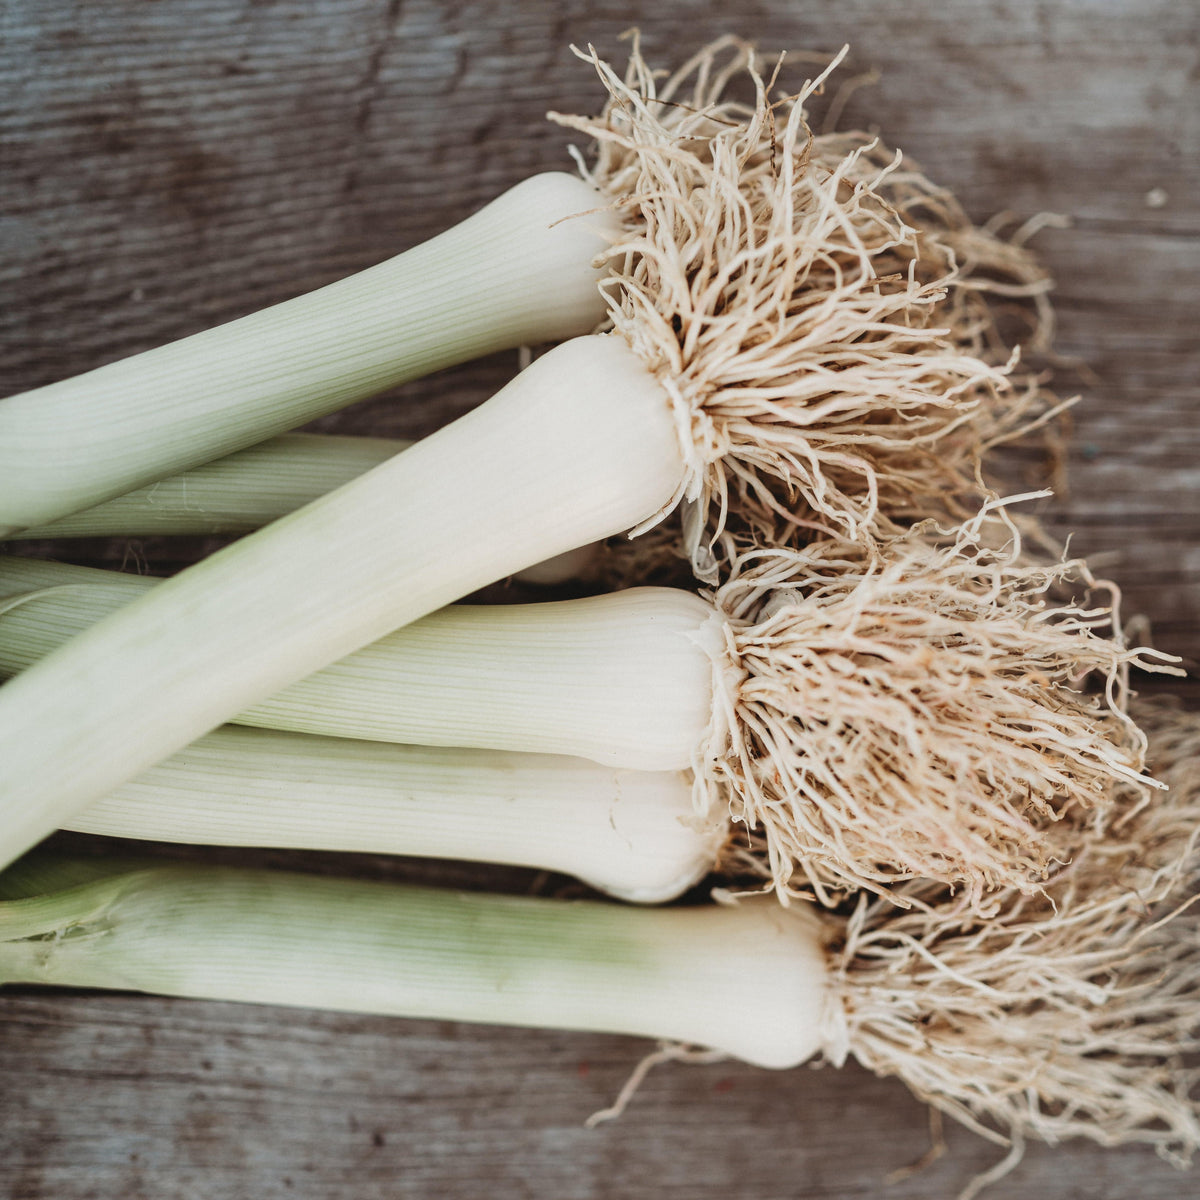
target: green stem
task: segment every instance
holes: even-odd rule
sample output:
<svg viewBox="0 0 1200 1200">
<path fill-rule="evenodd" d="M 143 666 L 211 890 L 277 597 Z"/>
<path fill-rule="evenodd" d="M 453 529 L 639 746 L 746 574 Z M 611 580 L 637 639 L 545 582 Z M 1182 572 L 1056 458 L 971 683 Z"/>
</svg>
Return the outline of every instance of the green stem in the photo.
<svg viewBox="0 0 1200 1200">
<path fill-rule="evenodd" d="M 714 1047 L 759 1065 L 785 1068 L 805 1060 L 821 1049 L 828 996 L 819 926 L 809 913 L 783 909 L 772 900 L 729 908 L 633 909 L 615 905 L 452 893 L 414 887 L 263 871 L 172 866 L 134 871 L 55 893 L 0 903 L 0 978 L 9 982 L 112 988 L 209 999 L 259 1002 L 349 1011 L 651 1036 Z"/>
<path fill-rule="evenodd" d="M 410 442 L 392 439 L 294 433 L 279 436 L 129 492 L 46 525 L 32 527 L 16 534 L 17 539 L 84 537 L 239 534 L 253 531 L 350 481 L 409 446 Z"/>
</svg>

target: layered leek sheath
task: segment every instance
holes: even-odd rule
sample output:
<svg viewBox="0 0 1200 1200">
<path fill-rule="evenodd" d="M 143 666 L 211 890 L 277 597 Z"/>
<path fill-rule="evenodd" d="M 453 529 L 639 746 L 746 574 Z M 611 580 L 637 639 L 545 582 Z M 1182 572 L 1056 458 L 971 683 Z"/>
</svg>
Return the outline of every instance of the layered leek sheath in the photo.
<svg viewBox="0 0 1200 1200">
<path fill-rule="evenodd" d="M 398 257 L 307 295 L 88 373 L 0 401 L 0 538 L 65 516 L 169 475 L 259 442 L 406 380 L 498 350 L 584 334 L 597 325 L 605 313 L 592 260 L 607 247 L 615 226 L 594 189 L 566 174 L 547 173 L 522 182 L 458 226 Z"/>
<path fill-rule="evenodd" d="M 633 588 L 604 596 L 522 605 L 453 605 L 395 631 L 234 716 L 236 723 L 336 736 L 439 746 L 464 746 L 583 756 L 615 767 L 659 771 L 693 767 L 714 721 L 714 674 L 728 671 L 724 622 L 712 605 L 693 593 L 664 588 Z M 0 556 L 0 676 L 23 670 L 107 614 L 160 586 L 155 579 L 38 560 Z"/>
<path fill-rule="evenodd" d="M 33 526 L 11 535 L 13 540 L 82 537 L 238 534 L 250 532 L 318 498 L 385 461 L 412 443 L 403 440 L 291 432 L 154 482 L 42 526 Z"/>
<path fill-rule="evenodd" d="M 202 998 L 284 1004 L 348 1011 L 650 1036 L 714 1047 L 761 1066 L 794 1066 L 821 1050 L 827 996 L 824 957 L 815 920 L 769 902 L 731 908 L 635 909 L 613 905 L 452 893 L 414 887 L 259 871 L 154 865 L 88 881 L 86 866 L 63 874 L 74 886 L 0 903 L 0 981 L 109 988 Z M 55 876 L 54 866 L 30 865 L 44 887 Z"/>
<path fill-rule="evenodd" d="M 691 780 L 685 772 L 618 770 L 568 756 L 382 744 L 228 726 L 205 736 L 72 818 L 71 829 L 133 839 L 210 844 L 351 851 L 518 865 L 567 873 L 612 896 L 642 904 L 672 900 L 712 870 L 726 835 L 723 824 L 703 826 L 693 813 Z"/>
</svg>

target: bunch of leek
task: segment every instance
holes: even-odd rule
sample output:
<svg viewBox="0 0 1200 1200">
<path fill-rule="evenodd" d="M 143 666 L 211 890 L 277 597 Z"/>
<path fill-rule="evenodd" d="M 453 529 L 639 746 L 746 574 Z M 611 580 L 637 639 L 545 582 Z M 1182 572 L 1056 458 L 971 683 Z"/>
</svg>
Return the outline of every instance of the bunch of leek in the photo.
<svg viewBox="0 0 1200 1200">
<path fill-rule="evenodd" d="M 585 599 L 528 605 L 454 606 L 410 624 L 233 717 L 252 726 L 366 740 L 361 761 L 388 759 L 377 740 L 583 757 L 625 771 L 667 773 L 659 788 L 677 796 L 681 771 L 692 771 L 698 831 L 690 855 L 725 814 L 763 835 L 775 882 L 782 889 L 812 888 L 830 904 L 847 891 L 921 877 L 964 888 L 977 905 L 997 887 L 1038 888 L 1052 863 L 1068 854 L 1076 823 L 1099 817 L 1116 781 L 1144 796 L 1141 735 L 1123 711 L 1124 676 L 1131 665 L 1162 668 L 1153 652 L 1126 648 L 1109 630 L 1116 620 L 1110 607 L 1052 598 L 1055 586 L 1096 587 L 1083 562 L 1038 563 L 1023 553 L 1015 524 L 986 509 L 950 537 L 924 527 L 886 541 L 879 564 L 854 543 L 827 541 L 799 550 L 749 549 L 733 564 L 728 581 L 706 599 L 678 589 L 636 588 Z M 160 580 L 0 557 L 0 672 L 25 670 L 99 618 L 164 585 Z M 194 783 L 195 745 L 103 800 L 106 826 L 88 812 L 65 822 L 76 827 L 210 841 L 228 805 Z M 156 816 L 137 804 L 114 826 L 113 813 L 134 786 L 149 795 L 182 770 L 188 807 L 164 802 Z M 220 773 L 250 792 L 267 771 L 246 739 Z M 275 808 L 254 823 L 261 840 L 278 820 L 273 844 L 300 844 L 288 816 Z M 469 794 L 495 794 L 492 783 L 470 784 L 465 762 L 456 778 Z M 354 751 L 329 752 L 332 772 L 348 772 Z M 342 808 L 324 772 L 330 822 Z M 1096 695 L 1078 689 L 1088 674 L 1104 685 Z M 203 742 L 210 760 L 229 736 Z M 494 856 L 512 854 L 501 837 Z M 294 824 L 308 828 L 306 809 Z"/>
<path fill-rule="evenodd" d="M 920 239 L 883 192 L 899 161 L 877 162 L 870 142 L 817 141 L 804 124 L 804 103 L 821 78 L 780 104 L 773 102 L 747 48 L 732 42 L 704 53 L 661 90 L 635 53 L 629 83 L 595 60 L 612 98 L 601 122 L 570 122 L 599 138 L 602 156 L 590 177 L 619 217 L 602 286 L 614 332 L 560 344 L 475 412 L 337 490 L 198 564 L 100 622 L 0 689 L 0 857 L 8 861 L 78 811 L 235 714 L 368 643 L 495 579 L 586 542 L 648 524 L 685 502 L 687 547 L 702 570 L 732 504 L 751 527 L 787 511 L 792 522 L 873 548 L 925 504 L 977 489 L 974 464 L 984 443 L 1010 428 L 1031 402 L 1005 371 L 934 323 L 947 284 L 918 270 Z M 194 357 L 233 363 L 247 346 L 253 364 L 238 395 L 262 395 L 269 422 L 225 415 L 199 424 L 253 428 L 238 445 L 311 414 L 308 397 L 332 392 L 324 352 L 327 315 L 360 286 L 340 286 L 304 301 L 322 335 L 278 312 L 156 352 L 55 387 L 65 404 L 90 404 L 102 391 L 131 398 L 117 419 L 135 449 L 155 439 L 131 433 L 136 414 L 155 407 L 165 382 L 173 390 L 193 378 Z M 12 529 L 43 522 L 183 464 L 161 459 L 112 483 L 75 487 L 74 461 L 95 456 L 90 446 L 63 447 L 58 402 L 30 395 L 0 404 L 0 431 L 23 465 L 4 475 L 18 495 L 0 503 L 0 524 Z M 588 290 L 601 219 L 590 191 L 587 216 L 565 225 L 581 229 Z M 69 479 L 60 491 L 38 438 L 51 413 Z M 749 111 L 721 98 L 730 74 L 744 67 L 757 93 Z M 335 370 L 372 389 L 388 381 L 365 350 L 362 370 L 335 361 Z M 452 333 L 419 325 L 421 340 L 458 339 L 471 314 L 455 313 Z M 209 455 L 231 448 L 191 429 L 186 439 Z M 421 280 L 441 252 L 434 243 L 418 257 Z M 693 80 L 691 104 L 671 102 Z M 359 353 L 353 338 L 338 355 Z"/>
<path fill-rule="evenodd" d="M 404 378 L 506 344 L 583 334 L 607 313 L 610 330 L 557 346 L 473 415 L 378 465 L 166 583 L 74 577 L 11 563 L 0 636 L 16 678 L 0 689 L 0 856 L 10 860 L 59 823 L 148 836 L 365 847 L 379 783 L 393 794 L 396 848 L 564 867 L 632 899 L 663 898 L 704 873 L 726 836 L 726 814 L 766 846 L 751 875 L 831 903 L 864 888 L 849 918 L 759 898 L 733 907 L 650 912 L 225 870 L 24 860 L 0 880 L 0 978 L 641 1033 L 712 1046 L 769 1067 L 852 1054 L 982 1130 L 1153 1142 L 1170 1154 L 1195 1148 L 1200 1128 L 1173 1058 L 1194 1031 L 1195 945 L 1146 915 L 1194 872 L 1195 786 L 1149 804 L 1141 733 L 1124 712 L 1124 674 L 1154 657 L 1122 645 L 1111 610 L 1047 597 L 1082 565 L 1034 563 L 1008 520 L 998 549 L 977 465 L 988 445 L 1049 412 L 1044 396 L 989 344 L 968 265 L 980 248 L 947 201 L 866 138 L 809 134 L 802 94 L 774 103 L 748 49 L 730 41 L 705 52 L 660 88 L 635 51 L 627 80 L 590 55 L 613 98 L 600 120 L 560 118 L 601 143 L 585 182 L 542 176 L 414 254 L 285 307 L 1 404 L 0 531 L 69 532 L 68 514 L 194 466 Z M 686 548 L 712 595 L 652 592 L 529 609 L 432 611 L 482 584 L 594 539 L 650 525 L 682 506 Z M 722 99 L 730 74 L 744 67 L 756 88 L 750 109 Z M 228 719 L 365 741 L 214 727 Z M 436 802 L 448 841 L 422 841 L 421 816 Z M 244 448 L 227 466 L 269 471 L 270 456 Z M 231 528 L 246 529 L 307 497 L 276 501 Z M 917 521 L 980 512 L 954 533 Z M 749 547 L 727 530 L 775 535 L 777 544 Z M 476 752 L 381 745 L 381 735 Z M 1094 700 L 1075 689 L 1089 671 L 1106 685 Z M 586 688 L 600 661 L 617 677 Z M 379 681 L 396 702 L 376 711 Z"/>
</svg>

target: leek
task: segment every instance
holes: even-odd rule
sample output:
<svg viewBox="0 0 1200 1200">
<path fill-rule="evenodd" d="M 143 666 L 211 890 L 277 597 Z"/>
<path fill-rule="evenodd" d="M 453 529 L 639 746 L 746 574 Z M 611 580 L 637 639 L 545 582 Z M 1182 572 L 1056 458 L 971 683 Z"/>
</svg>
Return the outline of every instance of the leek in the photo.
<svg viewBox="0 0 1200 1200">
<path fill-rule="evenodd" d="M 570 757 L 392 745 L 229 727 L 214 731 L 92 805 L 69 823 L 74 830 L 140 840 L 398 854 L 525 866 L 567 873 L 612 896 L 640 903 L 658 903 L 675 898 L 713 869 L 725 833 L 719 828 L 705 828 L 692 812 L 690 780 L 683 773 L 615 770 Z"/>
<path fill-rule="evenodd" d="M 593 188 L 570 176 L 552 173 L 534 177 L 517 186 L 456 227 L 389 261 L 302 297 L 87 373 L 0 401 L 0 538 L 45 523 L 273 436 L 402 382 L 500 349 L 585 334 L 601 320 L 604 312 L 592 261 L 609 243 L 617 228 Z"/>
<path fill-rule="evenodd" d="M 604 904 L 462 894 L 383 883 L 199 866 L 149 866 L 48 894 L 0 903 L 0 981 L 98 987 L 400 1015 L 660 1036 L 711 1045 L 763 1066 L 787 1067 L 806 1060 L 821 1046 L 826 982 L 816 924 L 771 902 L 720 912 L 708 908 L 640 909 Z M 31 867 L 52 877 L 53 866 Z"/>
<path fill-rule="evenodd" d="M 714 673 L 728 670 L 723 623 L 711 605 L 693 593 L 660 588 L 632 588 L 619 593 L 575 600 L 515 605 L 453 605 L 394 632 L 234 716 L 237 723 L 335 736 L 439 746 L 466 746 L 582 756 L 611 766 L 641 770 L 681 770 L 691 767 L 713 721 Z M 156 579 L 29 559 L 0 557 L 0 676 L 25 669 L 76 634 L 160 584 Z"/>
<path fill-rule="evenodd" d="M 399 439 L 296 433 L 286 434 L 153 483 L 45 525 L 32 527 L 11 535 L 11 541 L 114 536 L 233 535 L 251 532 L 301 507 L 366 472 L 413 444 Z M 620 579 L 628 574 L 618 561 L 626 539 L 568 551 L 517 573 L 518 582 L 534 586 L 552 586 L 583 578 Z M 654 552 L 683 566 L 681 557 L 658 545 Z"/>
<path fill-rule="evenodd" d="M 253 531 L 350 481 L 407 447 L 411 442 L 393 439 L 290 433 L 269 440 L 149 484 L 41 526 L 34 526 L 10 535 L 14 540 L 82 537 L 240 534 Z"/>
</svg>

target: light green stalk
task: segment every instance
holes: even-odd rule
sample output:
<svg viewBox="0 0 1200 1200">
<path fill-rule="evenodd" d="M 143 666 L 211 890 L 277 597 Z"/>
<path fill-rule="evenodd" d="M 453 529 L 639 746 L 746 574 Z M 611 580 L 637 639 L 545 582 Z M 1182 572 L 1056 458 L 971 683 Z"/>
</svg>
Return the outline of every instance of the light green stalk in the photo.
<svg viewBox="0 0 1200 1200">
<path fill-rule="evenodd" d="M 691 592 L 661 588 L 634 588 L 618 593 L 567 601 L 523 605 L 451 606 L 392 633 L 235 716 L 236 723 L 338 736 L 445 746 L 468 746 L 583 756 L 613 766 L 643 770 L 679 770 L 694 765 L 713 720 L 714 672 L 725 669 L 725 624 L 710 604 Z M 24 558 L 0 557 L 0 676 L 23 670 L 104 616 L 157 586 L 158 580 Z"/>
<path fill-rule="evenodd" d="M 452 893 L 421 888 L 261 871 L 170 866 L 139 869 L 0 905 L 0 981 L 118 989 L 382 1014 L 641 1035 L 710 1046 L 765 1067 L 792 1067 L 821 1050 L 827 1002 L 824 956 L 812 916 L 768 901 L 731 908 L 635 909 L 615 905 Z"/>
<path fill-rule="evenodd" d="M 11 540 L 52 539 L 72 537 L 128 537 L 241 534 L 256 530 L 349 482 L 413 444 L 407 440 L 303 433 L 285 434 L 126 493 L 53 522 L 11 533 Z M 523 584 L 550 587 L 585 575 L 594 567 L 599 548 L 590 545 L 569 551 L 515 574 Z"/>
<path fill-rule="evenodd" d="M 592 260 L 607 246 L 616 225 L 594 189 L 566 174 L 544 174 L 523 182 L 459 225 L 398 257 L 324 288 L 221 326 L 63 381 L 0 401 L 0 538 L 47 522 L 248 446 L 407 380 L 505 348 L 578 336 L 597 326 L 605 312 Z"/>
<path fill-rule="evenodd" d="M 289 433 L 170 476 L 42 526 L 31 527 L 12 535 L 14 539 L 42 539 L 72 537 L 236 534 L 253 531 L 350 481 L 412 444 L 394 439 Z"/>
<path fill-rule="evenodd" d="M 677 897 L 711 870 L 726 835 L 723 825 L 702 827 L 693 813 L 691 779 L 686 773 L 617 770 L 566 756 L 404 746 L 226 726 L 202 738 L 72 818 L 69 828 L 109 836 L 174 842 L 355 851 L 521 865 L 568 873 L 613 896 L 641 903 L 659 903 Z"/>
</svg>

